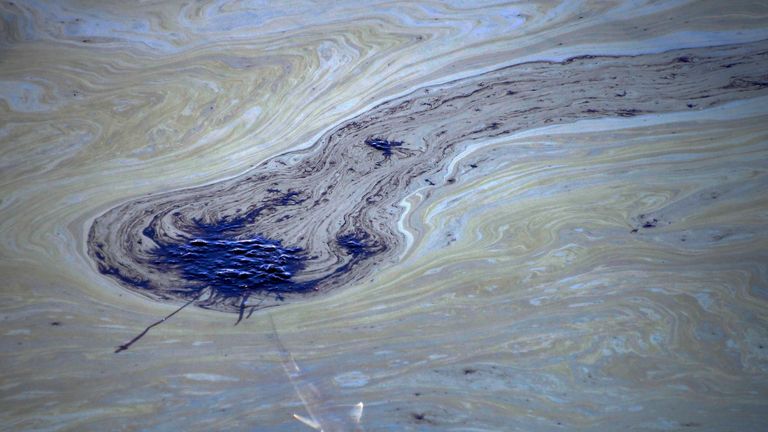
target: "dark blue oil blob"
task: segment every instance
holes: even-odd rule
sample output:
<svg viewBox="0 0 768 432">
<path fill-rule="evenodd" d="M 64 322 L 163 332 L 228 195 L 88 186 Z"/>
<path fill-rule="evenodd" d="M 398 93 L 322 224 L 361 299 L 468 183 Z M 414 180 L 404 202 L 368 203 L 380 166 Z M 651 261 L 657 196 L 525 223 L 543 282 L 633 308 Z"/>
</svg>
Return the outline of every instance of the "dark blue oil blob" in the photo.
<svg viewBox="0 0 768 432">
<path fill-rule="evenodd" d="M 368 244 L 366 241 L 369 236 L 365 233 L 360 234 L 349 234 L 337 237 L 337 243 L 346 250 L 346 252 L 356 258 L 364 258 L 374 254 L 373 246 Z"/>
<path fill-rule="evenodd" d="M 156 270 L 178 275 L 178 286 L 165 292 L 158 290 L 157 294 L 164 298 L 177 298 L 189 301 L 199 301 L 198 306 L 215 308 L 222 304 L 226 310 L 233 306 L 239 310 L 238 322 L 243 319 L 245 310 L 249 310 L 248 316 L 269 296 L 281 302 L 285 295 L 310 293 L 329 280 L 348 271 L 359 262 L 386 249 L 367 232 L 360 230 L 336 237 L 337 243 L 350 258 L 331 273 L 317 279 L 299 282 L 293 280 L 294 276 L 304 269 L 309 258 L 301 248 L 286 246 L 279 240 L 257 235 L 246 234 L 246 228 L 264 209 L 280 205 L 290 205 L 302 195 L 290 190 L 266 202 L 262 206 L 248 209 L 245 213 L 222 217 L 216 221 L 192 220 L 181 239 L 165 237 L 155 226 L 157 219 L 143 230 L 143 234 L 155 242 L 156 246 L 150 250 L 148 264 Z M 146 281 L 125 280 L 149 291 L 157 289 Z M 247 302 L 252 295 L 261 299 L 255 305 Z M 101 270 L 106 273 L 121 276 L 118 271 Z"/>
<path fill-rule="evenodd" d="M 377 138 L 370 138 L 365 140 L 365 144 L 366 144 L 376 149 L 382 151 L 386 158 L 392 156 L 392 149 L 403 145 L 403 142 L 395 141 L 390 141 L 385 139 Z"/>
<path fill-rule="evenodd" d="M 262 211 L 263 207 L 250 210 L 243 215 L 223 218 L 217 222 L 211 223 L 195 220 L 188 237 L 181 242 L 158 238 L 154 229 L 150 230 L 157 247 L 150 252 L 153 257 L 151 265 L 160 271 L 171 271 L 180 275 L 181 283 L 177 293 L 185 298 L 199 298 L 204 290 L 210 290 L 209 303 L 239 304 L 239 322 L 242 318 L 249 296 L 256 294 L 262 297 L 272 295 L 278 300 L 283 300 L 283 294 L 307 292 L 316 287 L 316 281 L 298 283 L 292 280 L 293 276 L 304 268 L 304 264 L 307 259 L 300 248 L 282 246 L 281 241 L 259 236 L 243 236 L 242 231 L 245 224 L 252 220 Z"/>
<path fill-rule="evenodd" d="M 284 248 L 280 241 L 259 237 L 234 240 L 215 235 L 210 237 L 197 237 L 183 244 L 161 244 L 153 252 L 156 257 L 154 265 L 159 268 L 170 267 L 177 271 L 182 278 L 191 284 L 186 288 L 196 288 L 203 289 L 209 286 L 220 298 L 243 297 L 253 293 L 282 293 L 308 290 L 309 286 L 291 281 L 292 277 L 303 268 L 303 263 L 306 258 L 299 248 Z"/>
<path fill-rule="evenodd" d="M 290 190 L 287 192 L 278 199 L 276 204 L 281 206 L 296 205 L 303 203 L 306 199 L 296 198 L 302 195 L 298 192 Z"/>
</svg>

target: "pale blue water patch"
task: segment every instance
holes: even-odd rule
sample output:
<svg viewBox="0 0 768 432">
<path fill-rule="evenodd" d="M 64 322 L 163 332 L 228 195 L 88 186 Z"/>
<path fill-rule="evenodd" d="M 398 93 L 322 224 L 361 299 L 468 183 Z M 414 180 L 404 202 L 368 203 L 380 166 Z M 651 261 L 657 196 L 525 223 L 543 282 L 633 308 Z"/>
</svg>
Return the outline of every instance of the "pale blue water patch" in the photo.
<svg viewBox="0 0 768 432">
<path fill-rule="evenodd" d="M 369 377 L 361 372 L 359 371 L 351 371 L 335 376 L 334 379 L 335 383 L 341 387 L 353 388 L 366 386 L 369 381 Z"/>
<path fill-rule="evenodd" d="M 236 11 L 220 13 L 206 13 L 206 19 L 202 27 L 203 31 L 230 31 L 240 29 L 244 27 L 254 27 L 261 26 L 267 20 L 277 17 L 279 15 L 263 10 L 245 10 L 241 11 Z M 210 12 L 213 8 L 208 9 Z"/>
<path fill-rule="evenodd" d="M 44 90 L 41 86 L 30 82 L 22 81 L 0 81 L 0 99 L 6 102 L 12 111 L 29 113 L 30 112 L 41 112 L 50 111 L 55 108 L 55 104 L 46 103 L 43 96 Z"/>
<path fill-rule="evenodd" d="M 23 14 L 23 34 L 25 40 L 62 39 L 96 39 L 101 38 L 121 41 L 126 43 L 143 45 L 157 50 L 168 51 L 177 51 L 176 47 L 167 40 L 169 36 L 167 32 L 160 33 L 152 31 L 150 22 L 145 19 L 132 18 L 117 15 L 105 9 L 88 8 L 81 9 L 65 1 L 59 2 L 47 2 L 36 0 L 28 0 L 24 2 L 24 8 L 32 10 L 42 18 L 34 21 Z M 17 21 L 21 17 L 16 15 Z"/>
</svg>

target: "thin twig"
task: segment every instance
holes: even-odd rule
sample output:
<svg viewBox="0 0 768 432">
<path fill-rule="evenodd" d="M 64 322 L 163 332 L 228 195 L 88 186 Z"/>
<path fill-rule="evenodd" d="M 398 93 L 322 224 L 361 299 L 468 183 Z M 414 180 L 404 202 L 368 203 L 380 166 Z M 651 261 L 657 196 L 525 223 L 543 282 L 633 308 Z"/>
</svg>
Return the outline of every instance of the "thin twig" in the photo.
<svg viewBox="0 0 768 432">
<path fill-rule="evenodd" d="M 150 329 L 161 324 L 173 316 L 192 303 L 199 299 L 206 290 L 202 290 L 196 296 L 170 314 L 145 328 L 141 333 L 129 341 L 117 347 L 114 353 L 119 353 L 128 349 L 136 342 L 148 333 Z"/>
</svg>

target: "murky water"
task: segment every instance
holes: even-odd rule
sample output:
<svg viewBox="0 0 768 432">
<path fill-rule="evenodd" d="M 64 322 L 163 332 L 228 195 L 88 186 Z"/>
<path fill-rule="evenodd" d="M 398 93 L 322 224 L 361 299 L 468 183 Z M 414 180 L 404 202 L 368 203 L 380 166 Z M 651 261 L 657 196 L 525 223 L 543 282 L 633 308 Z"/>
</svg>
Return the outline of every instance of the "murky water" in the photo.
<svg viewBox="0 0 768 432">
<path fill-rule="evenodd" d="M 0 272 L 0 430 L 311 430 L 291 417 L 318 418 L 328 430 L 354 430 L 346 413 L 362 400 L 362 427 L 369 431 L 437 430 L 760 430 L 768 419 L 768 79 L 768 9 L 755 2 L 674 1 L 491 3 L 473 2 L 343 3 L 226 2 L 111 4 L 25 1 L 3 3 L 0 66 Z M 114 350 L 190 300 L 195 301 L 118 354 Z"/>
</svg>

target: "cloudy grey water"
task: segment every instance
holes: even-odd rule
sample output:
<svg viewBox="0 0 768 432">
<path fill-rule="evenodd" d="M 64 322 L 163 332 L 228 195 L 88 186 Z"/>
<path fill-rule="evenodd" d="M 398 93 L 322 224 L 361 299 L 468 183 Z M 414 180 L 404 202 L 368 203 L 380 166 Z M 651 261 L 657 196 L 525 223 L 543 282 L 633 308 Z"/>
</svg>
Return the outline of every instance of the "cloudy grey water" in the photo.
<svg viewBox="0 0 768 432">
<path fill-rule="evenodd" d="M 183 302 L 160 302 L 135 293 L 102 271 L 89 249 L 88 234 L 96 222 L 111 217 L 115 234 L 128 218 L 117 209 L 175 199 L 221 203 L 213 217 L 237 208 L 227 192 L 274 160 L 300 165 L 304 154 L 336 156 L 324 139 L 353 120 L 375 115 L 379 104 L 463 95 L 458 113 L 412 113 L 415 120 L 387 118 L 391 140 L 402 140 L 381 172 L 351 182 L 331 181 L 341 191 L 306 221 L 259 233 L 299 245 L 319 256 L 305 277 L 323 276 L 350 259 L 336 243 L 340 222 L 327 214 L 353 214 L 367 188 L 349 188 L 384 178 L 404 180 L 388 192 L 367 231 L 393 246 L 372 264 L 359 263 L 348 278 L 317 295 L 271 308 L 282 341 L 310 381 L 341 416 L 362 399 L 366 430 L 599 430 L 756 429 L 766 421 L 768 350 L 766 299 L 766 81 L 760 57 L 768 50 L 765 8 L 748 2 L 730 4 L 726 14 L 720 2 L 621 2 L 493 5 L 467 4 L 343 4 L 329 8 L 302 2 L 289 7 L 218 3 L 96 7 L 75 3 L 5 2 L 0 88 L 2 176 L 2 288 L 0 415 L 7 430 L 303 430 L 290 414 L 304 410 L 284 372 L 268 323 L 258 311 L 235 327 L 233 314 L 190 307 L 155 329 L 127 352 L 112 351 Z M 367 133 L 349 140 L 360 165 L 385 156 L 364 143 Z M 486 83 L 489 100 L 473 99 L 462 85 L 477 85 L 483 74 L 506 84 Z M 418 159 L 446 141 L 455 144 L 422 169 Z M 313 203 L 332 168 L 302 189 Z M 295 172 L 273 168 L 288 187 L 297 183 Z M 137 261 L 123 251 L 113 256 L 132 265 Z M 517 111 L 537 107 L 525 122 Z M 251 198 L 267 185 L 241 192 Z M 585 54 L 598 58 L 558 63 Z M 205 200 L 193 193 L 212 190 Z"/>
</svg>

